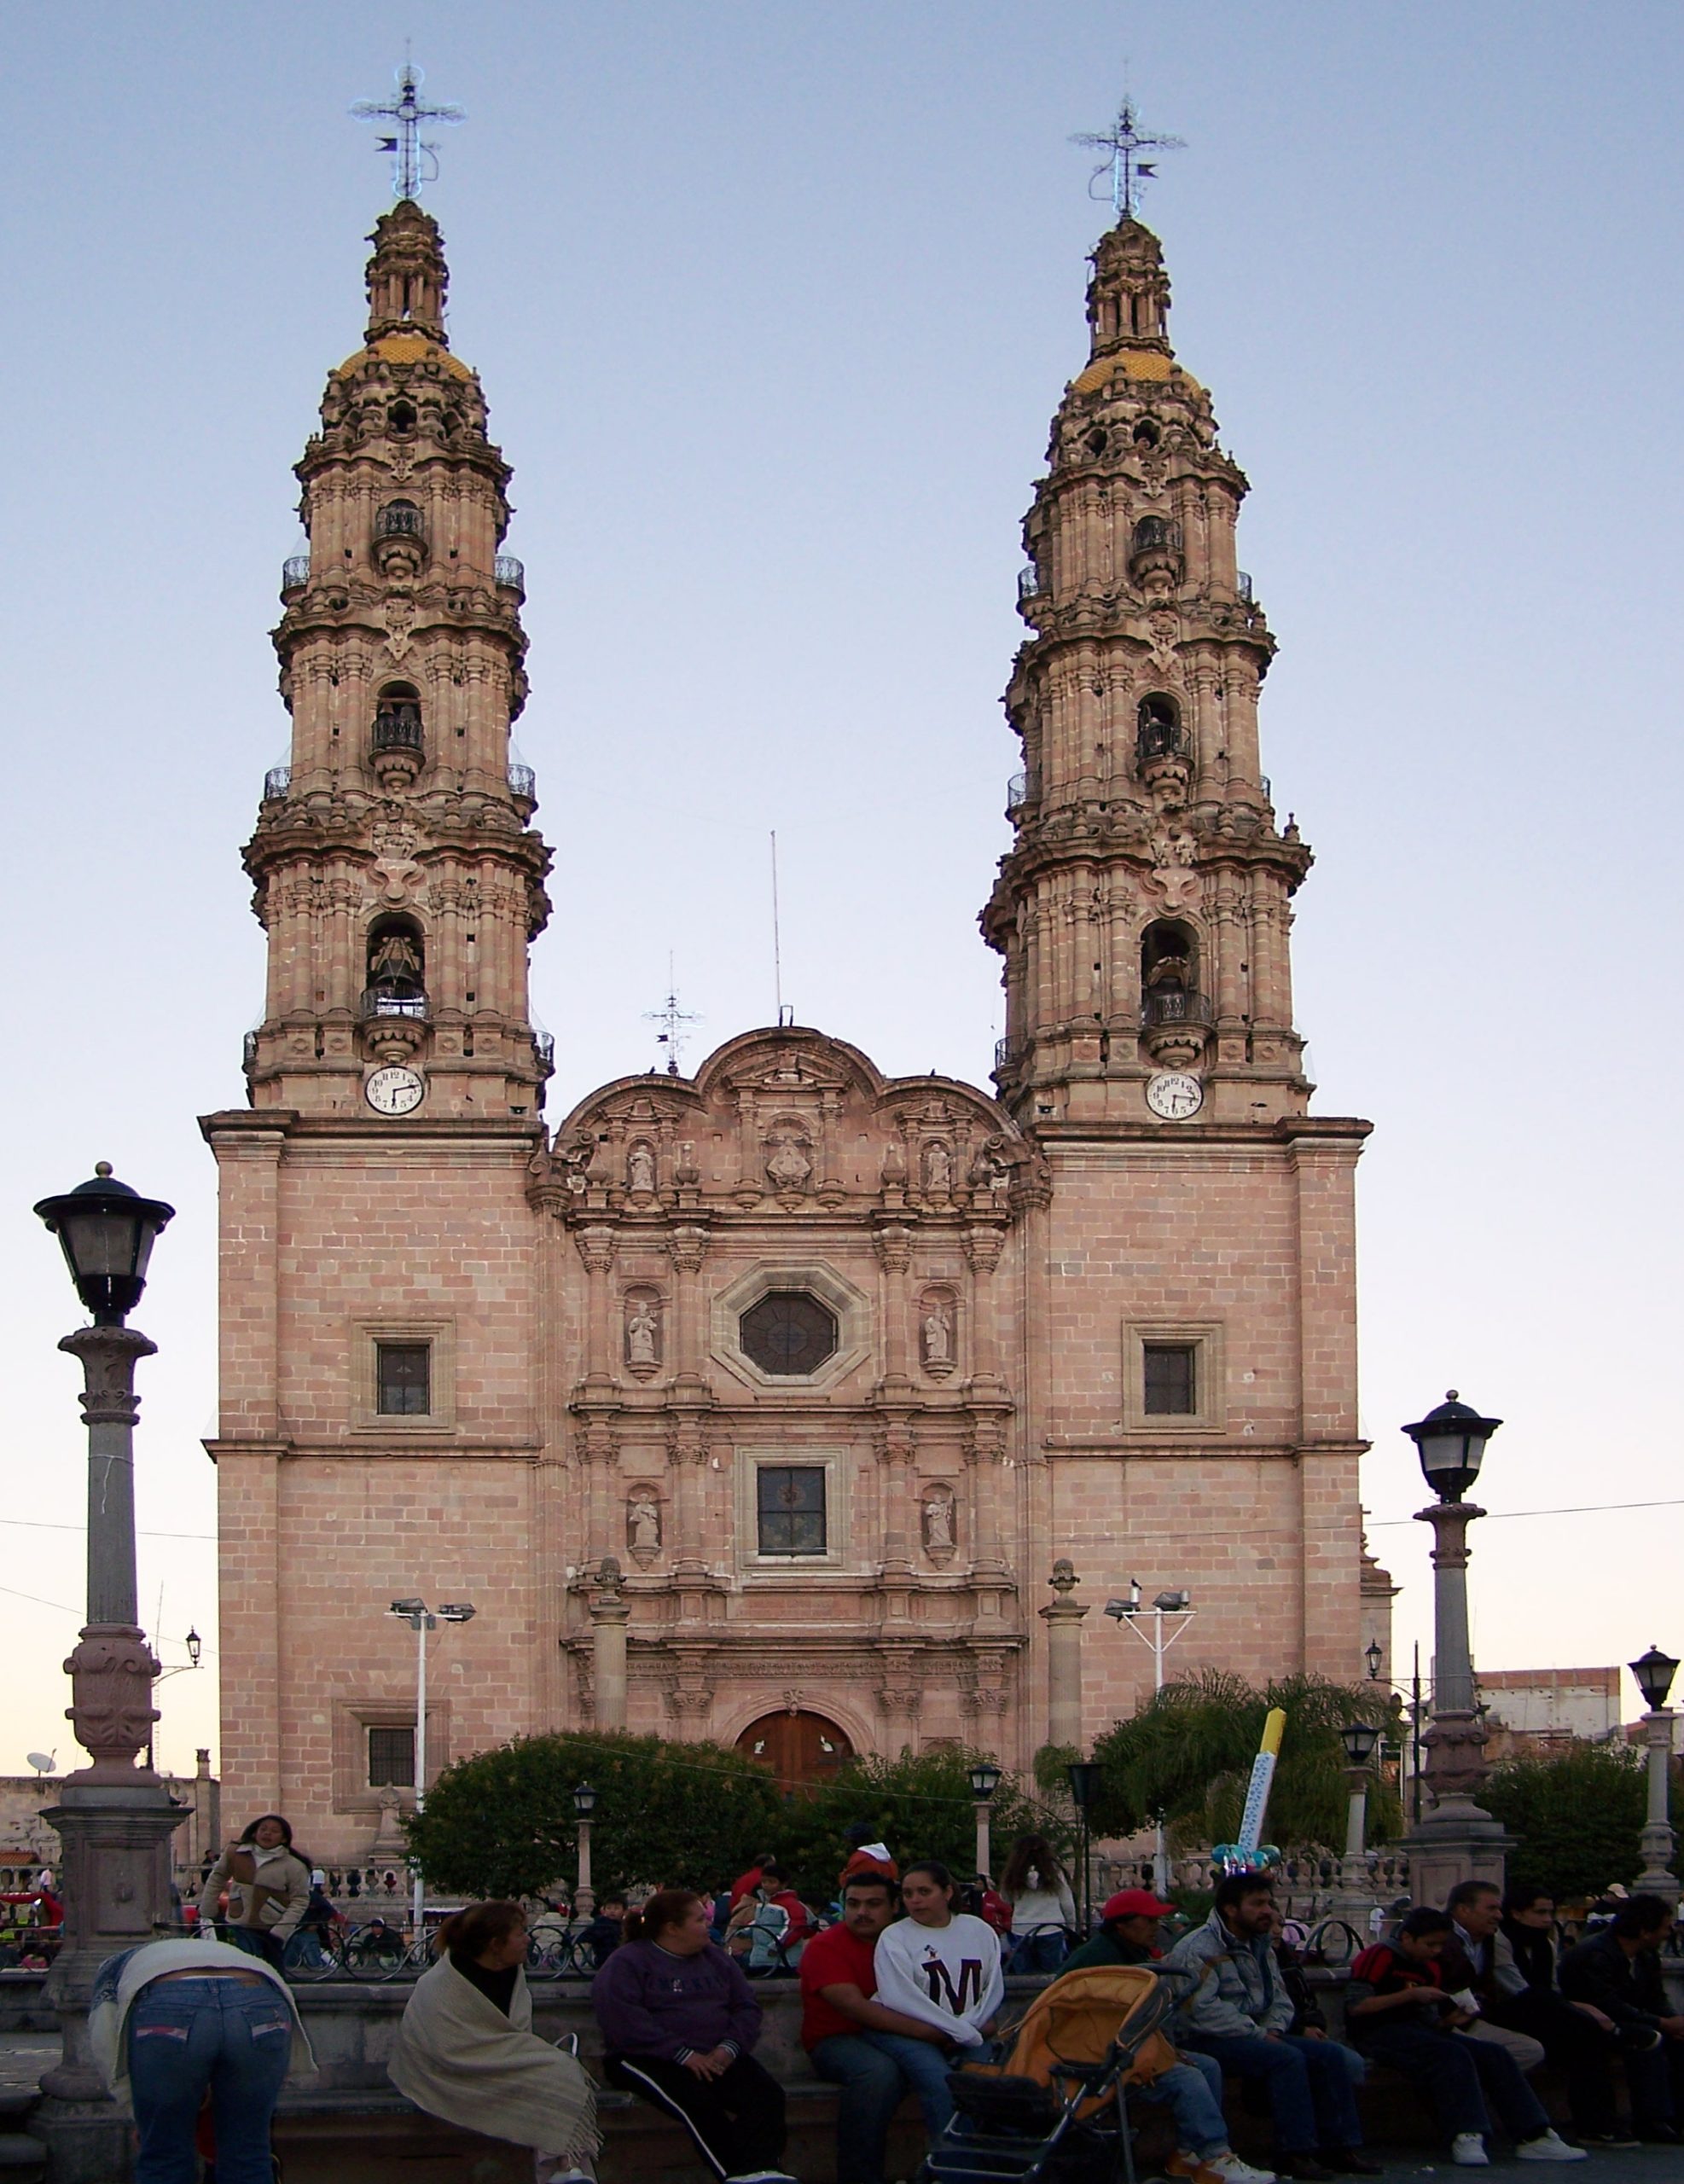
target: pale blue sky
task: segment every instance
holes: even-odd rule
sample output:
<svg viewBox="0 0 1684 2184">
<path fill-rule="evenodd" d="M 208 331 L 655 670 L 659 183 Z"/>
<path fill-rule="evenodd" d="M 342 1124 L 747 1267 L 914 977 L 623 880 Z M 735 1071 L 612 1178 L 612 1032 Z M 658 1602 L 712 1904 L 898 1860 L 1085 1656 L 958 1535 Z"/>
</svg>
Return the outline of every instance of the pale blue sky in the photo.
<svg viewBox="0 0 1684 2184">
<path fill-rule="evenodd" d="M 269 644 L 300 453 L 328 369 L 357 345 L 365 235 L 386 200 L 386 171 L 348 104 L 386 91 L 407 33 L 434 94 L 467 107 L 429 202 L 450 249 L 453 344 L 482 371 L 520 510 L 508 543 L 527 561 L 533 698 L 519 730 L 558 867 L 534 994 L 559 1045 L 552 1120 L 596 1082 L 647 1064 L 670 948 L 706 1048 L 771 1014 L 765 831 L 782 844 L 786 997 L 893 1071 L 940 1067 L 984 1081 L 1000 1015 L 996 962 L 976 938 L 1015 755 L 997 703 L 1015 644 L 1019 529 L 1060 389 L 1084 357 L 1083 258 L 1105 223 L 1069 134 L 1106 125 L 1128 64 L 1147 120 L 1188 138 L 1147 202 L 1175 280 L 1174 338 L 1253 483 L 1240 551 L 1283 646 L 1264 697 L 1265 766 L 1318 853 L 1296 932 L 1299 1005 L 1328 1112 L 1376 1121 L 1362 1178 L 1364 1404 L 1374 1546 L 1402 1582 L 1399 1641 L 1426 1631 L 1429 1594 L 1418 1475 L 1397 1427 L 1454 1385 L 1503 1417 L 1484 1498 L 1494 1513 L 1675 1495 L 1677 919 L 1666 826 L 1681 798 L 1675 624 L 1681 495 L 1678 125 L 1684 23 L 1675 6 L 881 4 L 20 6 L 0 12 L 0 201 L 6 281 L 3 648 L 11 845 L 2 876 L 13 967 L 0 1197 L 10 1424 L 0 1772 L 69 1740 L 59 1668 L 76 1623 L 83 1471 L 71 1365 L 52 1350 L 75 1309 L 30 1203 L 105 1159 L 179 1208 L 139 1321 L 164 1347 L 146 1374 L 141 1520 L 150 1532 L 211 1532 L 214 1175 L 194 1117 L 240 1098 L 239 1040 L 261 1002 L 261 950 L 236 853 L 287 737 Z M 1483 1525 L 1474 1535 L 1477 1653 L 1491 1668 L 1628 1660 L 1654 1639 L 1684 1652 L 1675 1510 Z M 215 1629 L 209 1543 L 147 1538 L 142 1593 L 168 1637 Z M 212 1726 L 209 1676 L 165 1685 L 163 1757 L 183 1764 Z"/>
</svg>

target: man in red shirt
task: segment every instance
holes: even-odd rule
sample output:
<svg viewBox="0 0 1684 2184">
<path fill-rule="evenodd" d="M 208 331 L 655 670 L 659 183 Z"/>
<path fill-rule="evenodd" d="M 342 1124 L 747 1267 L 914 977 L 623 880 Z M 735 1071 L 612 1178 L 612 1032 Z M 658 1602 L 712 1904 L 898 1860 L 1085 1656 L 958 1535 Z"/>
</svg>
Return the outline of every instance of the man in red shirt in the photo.
<svg viewBox="0 0 1684 2184">
<path fill-rule="evenodd" d="M 892 1920 L 897 1908 L 896 1884 L 886 1872 L 856 1871 L 844 1885 L 841 1921 L 809 1941 L 798 1968 L 804 2008 L 802 2040 L 818 2076 L 839 2085 L 837 2184 L 884 2184 L 888 2129 L 897 2107 L 926 2071 L 943 2072 L 953 2044 L 937 2027 L 877 2004 L 874 1958 L 877 1937 Z"/>
</svg>

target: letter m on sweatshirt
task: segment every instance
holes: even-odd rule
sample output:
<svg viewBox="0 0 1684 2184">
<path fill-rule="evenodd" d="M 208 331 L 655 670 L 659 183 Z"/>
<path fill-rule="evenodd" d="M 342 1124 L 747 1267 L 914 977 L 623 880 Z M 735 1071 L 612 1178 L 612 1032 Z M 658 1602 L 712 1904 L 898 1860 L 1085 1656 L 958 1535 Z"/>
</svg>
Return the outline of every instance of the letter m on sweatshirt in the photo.
<svg viewBox="0 0 1684 2184">
<path fill-rule="evenodd" d="M 938 1958 L 932 1956 L 921 1966 L 932 2001 L 961 2017 L 966 2016 L 980 2002 L 984 1989 L 983 1964 L 979 1957 L 961 1960 L 956 1984 L 948 1966 Z"/>
</svg>

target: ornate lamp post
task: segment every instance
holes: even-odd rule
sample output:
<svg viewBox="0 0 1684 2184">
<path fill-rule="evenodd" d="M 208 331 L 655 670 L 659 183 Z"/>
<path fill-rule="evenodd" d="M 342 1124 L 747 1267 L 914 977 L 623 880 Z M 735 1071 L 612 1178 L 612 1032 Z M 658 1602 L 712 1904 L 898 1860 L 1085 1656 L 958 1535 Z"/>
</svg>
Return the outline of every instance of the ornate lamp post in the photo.
<svg viewBox="0 0 1684 2184">
<path fill-rule="evenodd" d="M 1503 1421 L 1476 1413 L 1450 1390 L 1444 1403 L 1402 1430 L 1414 1440 L 1425 1478 L 1438 1499 L 1416 1517 L 1434 1528 L 1435 1654 L 1431 1726 L 1423 1740 L 1426 1751 L 1425 1784 L 1431 1805 L 1408 1838 L 1411 1856 L 1411 1892 L 1419 1903 L 1439 1903 L 1459 1881 L 1475 1878 L 1502 1885 L 1504 1856 L 1512 1840 L 1475 1800 L 1488 1772 L 1482 1751 L 1487 1736 L 1476 1698 L 1469 1639 L 1466 1583 L 1468 1525 L 1485 1512 L 1462 1498 L 1478 1477 L 1486 1445 Z"/>
<path fill-rule="evenodd" d="M 591 1870 L 591 1840 L 593 1817 L 601 1795 L 587 1780 L 576 1786 L 572 1793 L 577 1824 L 578 1844 L 578 1879 L 573 1900 L 576 1914 L 589 1919 L 594 1911 L 595 1897 Z"/>
<path fill-rule="evenodd" d="M 991 1852 L 989 1806 L 1002 1779 L 1002 1770 L 991 1762 L 984 1760 L 973 1764 L 969 1774 L 975 1809 L 975 1866 L 979 1882 L 986 1879 L 990 1873 Z"/>
<path fill-rule="evenodd" d="M 1080 1820 L 1082 1939 L 1085 1943 L 1091 1932 L 1091 1877 L 1089 1811 L 1099 1793 L 1101 1770 L 1097 1762 L 1071 1762 L 1067 1772 L 1071 1794 Z"/>
<path fill-rule="evenodd" d="M 1676 1904 L 1681 1886 L 1669 1863 L 1675 1850 L 1675 1835 L 1669 1819 L 1670 1763 L 1672 1751 L 1674 1711 L 1666 1705 L 1680 1663 L 1652 1645 L 1646 1653 L 1629 1665 L 1646 1706 L 1644 1722 L 1646 1734 L 1648 1803 L 1646 1821 L 1640 1840 L 1645 1865 L 1637 1884 L 1639 1891 L 1660 1896 Z"/>
<path fill-rule="evenodd" d="M 1365 1848 L 1367 1789 L 1373 1753 L 1381 1736 L 1380 1729 L 1365 1722 L 1346 1724 L 1339 1733 L 1348 1763 L 1346 1771 L 1349 1792 L 1345 1858 L 1348 1862 L 1361 1859 Z"/>
<path fill-rule="evenodd" d="M 143 1292 L 150 1253 L 174 1209 L 140 1196 L 100 1162 L 91 1180 L 33 1209 L 60 1243 L 76 1290 L 94 1323 L 64 1338 L 58 1345 L 81 1362 L 89 1452 L 86 1623 L 66 1665 L 73 1689 L 67 1716 L 91 1763 L 66 1777 L 58 1804 L 44 1813 L 61 1837 L 67 1937 L 48 1986 L 64 2033 L 62 2059 L 41 2081 L 47 2098 L 36 2120 L 54 2147 L 54 2173 L 71 2184 L 115 2175 L 125 2165 L 126 2125 L 116 2117 L 88 2049 L 86 2013 L 96 1968 L 106 1956 L 149 1940 L 169 1909 L 170 1838 L 189 1809 L 173 1802 L 150 1762 L 154 1682 L 160 1671 L 138 1621 L 133 1486 L 134 1368 L 156 1345 L 124 1323 Z"/>
</svg>

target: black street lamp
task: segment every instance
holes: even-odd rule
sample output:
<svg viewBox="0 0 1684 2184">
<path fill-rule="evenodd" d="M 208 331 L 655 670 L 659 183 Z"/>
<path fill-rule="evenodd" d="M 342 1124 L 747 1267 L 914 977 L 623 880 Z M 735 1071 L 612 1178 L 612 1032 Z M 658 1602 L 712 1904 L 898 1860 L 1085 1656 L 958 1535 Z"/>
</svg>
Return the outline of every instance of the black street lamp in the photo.
<svg viewBox="0 0 1684 2184">
<path fill-rule="evenodd" d="M 1354 1722 L 1343 1726 L 1338 1734 L 1347 1760 L 1348 1808 L 1345 1856 L 1347 1862 L 1362 1858 L 1366 1841 L 1366 1798 L 1371 1760 L 1383 1733 L 1379 1728 L 1368 1722 Z"/>
<path fill-rule="evenodd" d="M 1420 1420 L 1402 1428 L 1414 1440 L 1423 1473 L 1430 1488 L 1443 1501 L 1457 1502 L 1478 1477 L 1488 1441 L 1503 1422 L 1500 1419 L 1485 1418 L 1459 1401 L 1456 1390 L 1448 1391 L 1446 1401 Z"/>
<path fill-rule="evenodd" d="M 1354 1769 L 1367 1769 L 1382 1734 L 1381 1728 L 1367 1723 L 1355 1722 L 1342 1727 L 1339 1734 L 1349 1764 Z"/>
<path fill-rule="evenodd" d="M 574 1899 L 576 1913 L 589 1917 L 595 1906 L 591 1867 L 592 1819 L 599 1802 L 599 1792 L 586 1780 L 577 1785 L 572 1794 L 576 1815 L 578 1850 L 578 1879 Z"/>
<path fill-rule="evenodd" d="M 1629 1665 L 1649 1712 L 1658 1712 L 1665 1708 L 1680 1663 L 1676 1658 L 1666 1656 L 1652 1644 L 1646 1653 Z"/>
<path fill-rule="evenodd" d="M 1675 1835 L 1669 1821 L 1669 1771 L 1672 1756 L 1674 1716 L 1667 1703 L 1680 1662 L 1653 1646 L 1629 1666 L 1646 1705 L 1645 1728 L 1647 1749 L 1647 1811 L 1640 1842 L 1645 1865 L 1636 1885 L 1640 1892 L 1660 1895 L 1675 1904 L 1680 1887 L 1669 1863 L 1675 1850 Z"/>
<path fill-rule="evenodd" d="M 1379 1681 L 1384 1660 L 1383 1651 L 1378 1641 L 1372 1641 L 1364 1650 L 1364 1658 L 1367 1664 L 1368 1680 Z"/>
<path fill-rule="evenodd" d="M 154 1245 L 175 1211 L 165 1202 L 146 1199 L 113 1176 L 109 1162 L 96 1163 L 95 1177 L 64 1194 L 39 1200 L 33 1210 L 58 1240 L 77 1292 L 98 1326 L 121 1326 L 144 1292 L 147 1267 Z"/>
<path fill-rule="evenodd" d="M 974 1763 L 969 1769 L 969 1780 L 973 1797 L 975 1824 L 975 1867 L 979 1885 L 987 1885 L 991 1856 L 990 1804 L 1002 1778 L 1001 1769 L 992 1762 L 983 1758 Z"/>
</svg>

